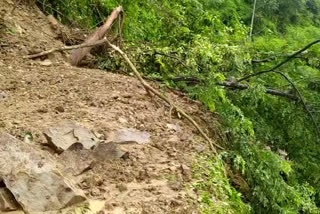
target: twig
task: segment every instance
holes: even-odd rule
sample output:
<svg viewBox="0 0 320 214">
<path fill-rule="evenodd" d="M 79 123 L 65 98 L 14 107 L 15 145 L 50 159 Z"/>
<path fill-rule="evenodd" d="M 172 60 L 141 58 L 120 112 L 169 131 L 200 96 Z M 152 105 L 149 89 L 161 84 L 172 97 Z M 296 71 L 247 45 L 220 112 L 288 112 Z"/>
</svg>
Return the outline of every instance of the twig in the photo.
<svg viewBox="0 0 320 214">
<path fill-rule="evenodd" d="M 108 45 L 122 56 L 128 64 L 135 74 L 136 76 L 147 91 L 150 91 L 157 96 L 162 99 L 166 102 L 179 113 L 193 124 L 204 138 L 207 140 L 211 148 L 214 153 L 218 153 L 217 152 L 215 148 L 216 147 L 220 149 L 224 149 L 224 148 L 214 142 L 209 138 L 195 121 L 182 109 L 176 105 L 167 97 L 159 92 L 147 83 L 142 77 L 136 68 L 128 57 L 121 49 L 107 41 Z"/>
<path fill-rule="evenodd" d="M 279 68 L 280 67 L 293 59 L 298 55 L 302 53 L 314 45 L 320 42 L 320 40 L 316 40 L 306 46 L 300 50 L 296 52 L 291 55 L 285 60 L 281 62 L 277 65 L 270 69 L 261 71 L 259 72 L 248 75 L 238 80 L 238 82 L 239 82 L 250 79 L 251 78 L 255 76 L 257 76 L 265 73 L 272 72 Z"/>
<path fill-rule="evenodd" d="M 154 55 L 159 55 L 171 58 L 176 60 L 185 67 L 188 67 L 181 59 L 175 56 L 163 53 L 161 53 L 156 51 L 155 50 Z"/>
</svg>

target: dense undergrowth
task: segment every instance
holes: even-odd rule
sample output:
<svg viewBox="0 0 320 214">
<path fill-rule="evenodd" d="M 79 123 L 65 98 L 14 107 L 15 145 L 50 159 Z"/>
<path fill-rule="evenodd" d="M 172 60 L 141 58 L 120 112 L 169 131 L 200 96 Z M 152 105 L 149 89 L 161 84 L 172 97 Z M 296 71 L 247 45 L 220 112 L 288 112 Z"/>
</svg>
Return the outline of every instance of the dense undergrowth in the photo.
<svg viewBox="0 0 320 214">
<path fill-rule="evenodd" d="M 122 5 L 125 11 L 124 42 L 123 47 L 143 73 L 151 77 L 161 78 L 168 85 L 187 91 L 191 97 L 201 100 L 211 111 L 217 111 L 224 119 L 225 147 L 229 148 L 217 157 L 201 157 L 195 165 L 195 176 L 203 181 L 193 184 L 202 194 L 202 209 L 205 213 L 320 213 L 320 142 L 315 127 L 300 101 L 295 101 L 265 93 L 266 88 L 272 88 L 297 94 L 286 80 L 274 72 L 255 77 L 244 83 L 250 85 L 248 90 L 229 90 L 217 85 L 217 82 L 228 80 L 232 77 L 239 78 L 255 72 L 273 67 L 291 53 L 320 38 L 320 0 L 258 0 L 254 24 L 252 41 L 248 36 L 252 10 L 253 0 L 144 0 L 71 0 L 47 1 L 39 0 L 38 5 L 47 12 L 55 14 L 63 23 L 76 24 L 84 28 L 91 29 L 101 24 L 115 6 Z M 298 57 L 278 69 L 289 77 L 300 90 L 311 112 L 319 124 L 320 98 L 320 48 L 315 45 Z M 105 70 L 127 70 L 121 59 L 111 55 L 107 57 L 100 57 L 99 66 Z M 196 77 L 200 82 L 173 81 L 175 77 Z M 253 63 L 259 59 L 270 59 L 263 63 Z"/>
</svg>

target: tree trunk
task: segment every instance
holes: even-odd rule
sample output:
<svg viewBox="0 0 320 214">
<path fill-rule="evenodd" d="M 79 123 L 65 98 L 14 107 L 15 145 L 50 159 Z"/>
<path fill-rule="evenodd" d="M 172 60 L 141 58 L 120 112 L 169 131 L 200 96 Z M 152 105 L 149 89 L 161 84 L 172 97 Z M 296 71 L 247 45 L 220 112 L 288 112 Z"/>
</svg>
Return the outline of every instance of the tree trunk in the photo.
<svg viewBox="0 0 320 214">
<path fill-rule="evenodd" d="M 109 16 L 104 25 L 97 29 L 85 42 L 85 44 L 89 44 L 94 43 L 102 39 L 110 28 L 116 19 L 118 18 L 119 14 L 123 13 L 123 10 L 121 6 L 120 6 L 113 10 L 113 11 L 111 15 Z M 79 49 L 78 49 L 74 51 L 73 52 L 70 58 L 70 63 L 73 65 L 78 65 L 80 62 L 85 56 L 85 55 L 89 53 L 92 48 L 93 47 L 87 47 Z"/>
</svg>

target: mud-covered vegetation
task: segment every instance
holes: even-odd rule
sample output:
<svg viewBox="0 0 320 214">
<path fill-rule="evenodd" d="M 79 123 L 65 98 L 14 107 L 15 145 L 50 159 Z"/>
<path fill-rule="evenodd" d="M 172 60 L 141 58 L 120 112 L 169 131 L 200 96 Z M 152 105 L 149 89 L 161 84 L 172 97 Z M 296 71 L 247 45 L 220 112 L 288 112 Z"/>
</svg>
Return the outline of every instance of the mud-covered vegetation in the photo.
<svg viewBox="0 0 320 214">
<path fill-rule="evenodd" d="M 220 142 L 228 150 L 222 151 L 218 157 L 202 157 L 195 161 L 195 176 L 200 181 L 193 185 L 202 193 L 201 207 L 204 213 L 320 213 L 320 139 L 318 127 L 320 122 L 320 48 L 316 44 L 279 68 L 287 78 L 273 72 L 257 76 L 241 83 L 248 85 L 247 90 L 231 90 L 217 84 L 223 81 L 231 81 L 259 71 L 269 69 L 286 59 L 289 55 L 316 40 L 320 39 L 320 0 L 257 0 L 253 22 L 253 35 L 249 37 L 254 0 L 155 0 L 70 0 L 48 1 L 39 0 L 38 5 L 44 12 L 53 14 L 65 24 L 86 29 L 93 29 L 101 24 L 114 8 L 121 4 L 124 8 L 125 17 L 122 46 L 145 76 L 162 81 L 171 87 L 179 88 L 189 93 L 190 97 L 200 100 L 212 111 L 217 113 L 222 117 L 223 133 Z M 109 71 L 129 71 L 120 57 L 104 54 L 99 55 L 99 67 Z M 265 93 L 267 87 L 292 95 L 295 99 L 272 95 Z M 306 105 L 301 100 L 297 91 L 293 88 L 288 79 L 296 86 Z"/>
</svg>

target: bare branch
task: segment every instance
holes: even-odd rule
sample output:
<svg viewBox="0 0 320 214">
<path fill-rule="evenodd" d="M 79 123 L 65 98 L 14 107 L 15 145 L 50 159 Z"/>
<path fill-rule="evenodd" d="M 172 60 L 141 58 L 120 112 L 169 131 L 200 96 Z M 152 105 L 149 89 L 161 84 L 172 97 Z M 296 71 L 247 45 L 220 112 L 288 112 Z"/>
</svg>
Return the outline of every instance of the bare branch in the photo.
<svg viewBox="0 0 320 214">
<path fill-rule="evenodd" d="M 259 72 L 248 75 L 238 80 L 238 82 L 239 82 L 250 79 L 251 78 L 255 76 L 257 76 L 266 73 L 272 72 L 276 70 L 277 69 L 290 61 L 295 58 L 302 53 L 314 45 L 320 42 L 320 40 L 316 40 L 306 46 L 300 50 L 296 52 L 291 55 L 285 60 L 281 62 L 277 65 L 270 69 L 261 71 Z"/>
</svg>

